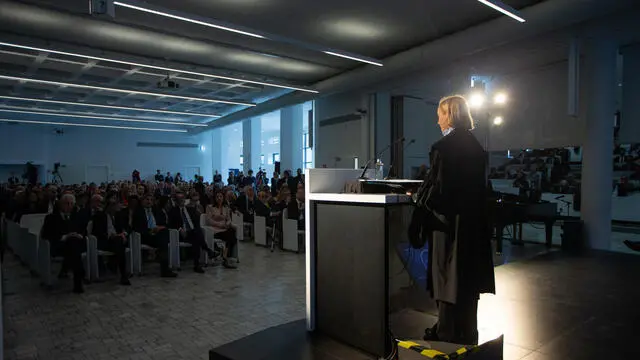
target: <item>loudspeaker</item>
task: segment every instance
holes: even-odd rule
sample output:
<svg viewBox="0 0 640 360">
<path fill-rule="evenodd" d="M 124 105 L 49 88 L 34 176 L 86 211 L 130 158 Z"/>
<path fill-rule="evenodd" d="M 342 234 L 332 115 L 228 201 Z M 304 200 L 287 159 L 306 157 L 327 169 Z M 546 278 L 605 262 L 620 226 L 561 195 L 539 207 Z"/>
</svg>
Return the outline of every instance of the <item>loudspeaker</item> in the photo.
<svg viewBox="0 0 640 360">
<path fill-rule="evenodd" d="M 276 161 L 275 164 L 275 172 L 279 174 L 281 174 L 281 165 L 280 161 Z"/>
</svg>

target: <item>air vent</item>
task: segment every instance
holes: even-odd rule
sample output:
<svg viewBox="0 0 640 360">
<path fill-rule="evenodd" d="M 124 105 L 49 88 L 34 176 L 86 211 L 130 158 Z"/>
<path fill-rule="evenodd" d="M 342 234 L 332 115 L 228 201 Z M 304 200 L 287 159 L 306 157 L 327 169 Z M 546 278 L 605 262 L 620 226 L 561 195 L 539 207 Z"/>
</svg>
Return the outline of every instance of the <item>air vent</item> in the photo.
<svg viewBox="0 0 640 360">
<path fill-rule="evenodd" d="M 183 143 L 166 143 L 144 142 L 138 142 L 136 147 L 145 147 L 166 148 L 197 148 L 201 147 L 197 144 Z"/>
</svg>

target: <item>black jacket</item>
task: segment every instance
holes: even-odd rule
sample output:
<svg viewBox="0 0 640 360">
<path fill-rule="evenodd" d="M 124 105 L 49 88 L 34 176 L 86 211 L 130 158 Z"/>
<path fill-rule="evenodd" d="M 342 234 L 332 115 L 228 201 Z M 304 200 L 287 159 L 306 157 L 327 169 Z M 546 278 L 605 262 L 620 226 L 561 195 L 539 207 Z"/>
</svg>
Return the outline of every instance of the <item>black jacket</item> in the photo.
<svg viewBox="0 0 640 360">
<path fill-rule="evenodd" d="M 147 234 L 150 230 L 148 226 L 148 222 L 145 209 L 144 207 L 139 207 L 133 216 L 133 230 L 141 234 Z M 152 208 L 152 212 L 155 220 L 156 226 L 168 226 L 166 217 L 162 211 L 156 208 Z"/>
<path fill-rule="evenodd" d="M 110 216 L 106 212 L 102 211 L 95 214 L 92 218 L 93 225 L 92 226 L 92 235 L 96 236 L 97 239 L 101 240 L 108 239 L 108 226 L 107 217 Z M 112 219 L 112 223 L 114 227 L 117 234 L 127 232 L 127 219 L 123 217 L 122 212 L 118 212 Z"/>
<path fill-rule="evenodd" d="M 254 214 L 260 216 L 267 217 L 269 214 L 269 209 L 259 200 L 255 196 L 252 202 L 248 199 L 246 195 L 242 194 L 238 198 L 236 202 L 236 207 L 237 211 L 241 212 L 245 218 L 253 215 Z"/>
<path fill-rule="evenodd" d="M 174 229 L 179 229 L 181 228 L 186 229 L 182 215 L 180 207 L 173 207 L 169 212 L 168 216 L 169 220 L 168 227 Z M 191 207 L 185 207 L 193 225 L 193 230 L 200 229 L 200 214 L 195 208 Z"/>
<path fill-rule="evenodd" d="M 57 211 L 46 216 L 41 231 L 41 238 L 51 241 L 52 247 L 55 247 L 60 241 L 63 236 L 74 232 L 82 235 L 86 235 L 86 227 L 82 227 L 82 223 L 75 212 L 71 213 L 68 220 L 63 219 L 63 217 L 60 212 Z"/>
<path fill-rule="evenodd" d="M 457 284 L 454 289 L 439 289 L 441 293 L 454 294 L 458 296 L 476 296 L 481 293 L 495 293 L 495 282 L 493 268 L 490 225 L 488 219 L 486 179 L 486 153 L 472 133 L 464 130 L 455 130 L 433 145 L 430 154 L 431 167 L 422 186 L 418 192 L 417 207 L 410 229 L 410 236 L 415 240 L 417 234 L 423 235 L 423 245 L 425 240 L 429 240 L 429 260 L 427 284 L 433 290 L 433 269 L 431 264 L 438 258 L 452 259 L 453 267 L 457 270 L 450 276 L 456 276 L 455 281 L 446 281 L 450 284 Z M 434 254 L 432 240 L 436 233 L 444 234 L 448 245 L 436 247 L 447 254 Z M 441 277 L 450 275 L 449 268 L 438 268 Z M 416 226 L 416 220 L 421 220 Z M 451 246 L 455 240 L 456 246 Z M 458 250 L 452 254 L 454 248 Z"/>
</svg>

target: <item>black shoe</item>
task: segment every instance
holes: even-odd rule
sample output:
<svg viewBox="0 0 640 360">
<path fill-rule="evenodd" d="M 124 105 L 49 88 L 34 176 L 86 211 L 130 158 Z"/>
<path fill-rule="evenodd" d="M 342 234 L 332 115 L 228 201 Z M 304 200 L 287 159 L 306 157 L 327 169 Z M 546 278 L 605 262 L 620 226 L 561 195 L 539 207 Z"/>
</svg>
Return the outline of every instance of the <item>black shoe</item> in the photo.
<svg viewBox="0 0 640 360">
<path fill-rule="evenodd" d="M 170 270 L 166 270 L 161 272 L 161 277 L 166 278 L 174 278 L 178 276 L 178 274 Z"/>
<path fill-rule="evenodd" d="M 124 277 L 120 279 L 120 284 L 126 286 L 130 286 L 131 284 L 130 279 L 129 281 L 128 277 Z"/>
<path fill-rule="evenodd" d="M 437 327 L 433 326 L 435 327 L 425 329 L 425 333 L 423 339 L 423 340 L 428 341 L 438 341 L 440 340 L 437 334 Z"/>
<path fill-rule="evenodd" d="M 195 268 L 194 266 L 194 272 L 198 273 L 203 274 L 205 273 L 204 269 L 200 266 L 196 266 Z"/>
<path fill-rule="evenodd" d="M 82 285 L 75 285 L 73 289 L 73 293 L 80 294 L 84 293 L 84 289 Z"/>
<path fill-rule="evenodd" d="M 227 268 L 228 269 L 237 269 L 237 266 L 233 264 L 232 264 L 225 260 L 223 263 L 223 267 Z"/>
</svg>

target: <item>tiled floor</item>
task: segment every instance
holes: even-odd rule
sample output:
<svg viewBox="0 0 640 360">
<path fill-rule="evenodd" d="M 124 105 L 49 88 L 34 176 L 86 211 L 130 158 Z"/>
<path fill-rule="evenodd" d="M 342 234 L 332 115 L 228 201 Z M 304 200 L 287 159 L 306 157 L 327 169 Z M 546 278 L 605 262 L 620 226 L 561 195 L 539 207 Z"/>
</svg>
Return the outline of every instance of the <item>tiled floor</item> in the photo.
<svg viewBox="0 0 640 360">
<path fill-rule="evenodd" d="M 241 243 L 241 263 L 238 270 L 228 270 L 221 267 L 211 268 L 203 275 L 183 270 L 177 279 L 162 279 L 154 274 L 132 279 L 133 287 L 121 287 L 114 281 L 88 285 L 85 294 L 79 296 L 70 293 L 70 283 L 62 284 L 61 288 L 52 292 L 44 291 L 10 255 L 5 260 L 5 359 L 172 359 L 207 359 L 208 350 L 212 348 L 271 326 L 303 318 L 305 306 L 304 255 L 275 252 Z"/>
<path fill-rule="evenodd" d="M 46 291 L 9 255 L 5 258 L 4 271 L 5 355 L 6 359 L 206 359 L 209 349 L 272 326 L 300 319 L 305 316 L 305 280 L 303 255 L 269 251 L 249 244 L 241 244 L 241 263 L 238 270 L 227 270 L 219 267 L 211 268 L 203 276 L 183 269 L 178 279 L 160 279 L 153 265 L 147 267 L 148 276 L 132 279 L 133 287 L 120 287 L 113 278 L 106 282 L 88 285 L 85 294 L 79 296 L 69 293 L 70 283 L 63 283 L 56 291 Z M 548 309 L 544 306 L 550 299 L 544 295 L 532 295 L 537 301 L 528 304 L 520 300 L 521 284 L 497 273 L 498 288 L 507 302 L 494 307 L 535 318 L 537 312 L 554 311 L 560 317 L 571 317 L 575 299 L 560 283 L 551 285 L 559 303 Z M 505 360 L 548 358 L 564 348 L 555 349 L 552 339 L 544 336 L 547 324 L 532 322 L 541 328 L 528 333 L 504 320 L 506 334 Z M 583 315 L 589 304 L 580 305 L 580 325 L 566 330 L 557 342 L 574 346 L 572 331 L 589 340 L 600 333 L 590 333 L 589 329 L 604 331 L 614 325 L 597 315 L 590 324 Z M 555 261 L 526 265 L 522 281 L 547 287 L 554 278 Z M 523 247 L 506 245 L 504 254 L 496 259 L 496 263 L 510 263 L 545 251 L 544 246 L 527 244 Z M 616 275 L 616 270 L 597 264 L 601 272 Z M 527 286 L 526 291 L 532 294 L 536 287 Z M 595 296 L 597 290 L 593 290 L 584 296 Z M 574 275 L 578 280 L 581 273 L 577 270 Z M 588 266 L 577 261 L 574 266 Z M 618 293 L 602 295 L 610 298 Z M 493 315 L 486 322 L 495 322 Z"/>
</svg>

